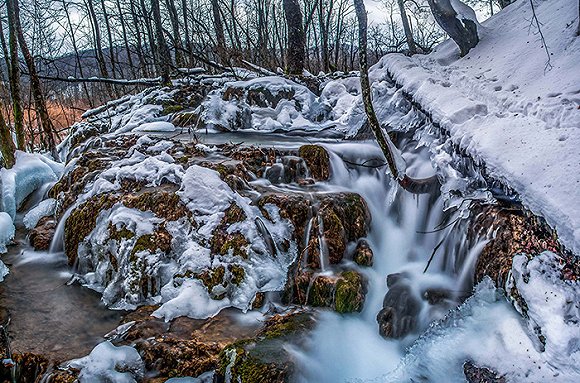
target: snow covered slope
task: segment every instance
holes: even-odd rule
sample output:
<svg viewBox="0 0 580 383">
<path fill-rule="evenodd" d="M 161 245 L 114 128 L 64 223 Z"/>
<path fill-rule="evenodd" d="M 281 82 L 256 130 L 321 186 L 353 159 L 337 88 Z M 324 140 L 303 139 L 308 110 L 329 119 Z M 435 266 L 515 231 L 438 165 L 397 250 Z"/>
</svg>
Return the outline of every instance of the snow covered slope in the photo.
<svg viewBox="0 0 580 383">
<path fill-rule="evenodd" d="M 578 20 L 578 2 L 569 0 L 533 0 L 549 54 L 551 64 L 547 66 L 548 56 L 535 26 L 531 25 L 532 11 L 529 1 L 520 0 L 485 22 L 480 30 L 480 43 L 465 57 L 459 58 L 458 49 L 452 40 L 444 42 L 431 54 L 425 56 L 417 55 L 410 58 L 399 54 L 386 55 L 373 69 L 373 76 L 386 70 L 393 75 L 397 83 L 429 113 L 434 121 L 450 132 L 453 140 L 477 159 L 483 160 L 492 176 L 504 181 L 519 193 L 524 204 L 535 213 L 544 216 L 550 225 L 555 227 L 563 244 L 578 254 L 580 249 L 580 37 L 574 36 Z"/>
</svg>

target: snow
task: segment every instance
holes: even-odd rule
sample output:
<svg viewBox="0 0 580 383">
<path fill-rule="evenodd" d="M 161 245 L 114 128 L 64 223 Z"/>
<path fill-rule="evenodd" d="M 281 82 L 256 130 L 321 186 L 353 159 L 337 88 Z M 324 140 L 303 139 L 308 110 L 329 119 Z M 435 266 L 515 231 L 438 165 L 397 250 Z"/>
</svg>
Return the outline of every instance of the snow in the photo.
<svg viewBox="0 0 580 383">
<path fill-rule="evenodd" d="M 24 226 L 28 229 L 33 229 L 37 224 L 40 219 L 46 216 L 54 215 L 55 210 L 57 201 L 53 198 L 48 198 L 48 199 L 41 201 L 37 206 L 32 209 L 24 216 L 23 221 Z"/>
<path fill-rule="evenodd" d="M 88 184 L 76 201 L 75 206 L 98 194 L 119 190 L 124 179 L 129 179 L 143 182 L 145 187 L 155 187 L 165 183 L 178 185 L 176 193 L 193 217 L 180 217 L 173 221 L 167 221 L 151 212 L 128 208 L 120 202 L 100 212 L 96 219 L 96 226 L 78 246 L 77 279 L 84 285 L 101 293 L 103 302 L 112 309 L 133 309 L 142 304 L 160 304 L 155 314 L 167 320 L 184 315 L 194 318 L 207 318 L 227 307 L 234 307 L 244 311 L 248 310 L 257 292 L 282 290 L 286 281 L 288 267 L 296 257 L 297 245 L 293 242 L 286 251 L 279 251 L 274 255 L 269 252 L 263 232 L 279 241 L 290 236 L 292 229 L 290 222 L 280 217 L 277 207 L 268 204 L 264 207 L 271 219 L 267 221 L 260 210 L 250 199 L 235 192 L 221 179 L 216 171 L 193 164 L 186 169 L 175 163 L 175 159 L 165 151 L 158 154 L 143 154 L 169 146 L 166 140 L 141 137 L 123 158 L 116 160 L 92 182 Z M 249 256 L 235 255 L 231 248 L 226 254 L 211 254 L 210 247 L 214 233 L 232 202 L 244 211 L 245 220 L 228 226 L 227 234 L 241 234 L 248 243 L 239 249 Z M 172 249 L 168 252 L 157 249 L 133 250 L 137 241 L 145 235 L 162 232 L 169 233 Z M 224 282 L 209 289 L 200 283 L 199 275 L 219 268 L 225 269 Z M 243 269 L 243 281 L 233 285 L 231 264 Z M 124 229 L 133 234 L 119 238 L 112 238 L 113 227 L 119 232 Z M 263 221 L 261 227 L 256 226 L 256 219 Z M 146 293 L 142 288 L 143 283 L 147 284 Z"/>
<path fill-rule="evenodd" d="M 5 212 L 0 212 L 0 254 L 6 253 L 7 251 L 6 245 L 10 243 L 13 239 L 15 234 L 15 229 L 12 218 Z M 2 263 L 0 266 L 0 274 L 2 274 L 5 267 Z"/>
<path fill-rule="evenodd" d="M 191 211 L 197 211 L 203 214 L 212 214 L 217 211 L 223 211 L 228 207 L 232 200 L 233 193 L 229 186 L 222 181 L 219 177 L 219 173 L 211 169 L 203 167 L 197 165 L 193 165 L 186 170 L 181 189 L 178 194 Z"/>
<path fill-rule="evenodd" d="M 556 291 L 553 284 L 558 277 L 553 272 L 543 276 L 536 264 L 546 262 L 554 266 L 549 260 L 554 254 L 545 253 L 530 262 L 531 276 L 523 291 L 532 318 L 544 318 L 539 322 L 546 338 L 546 352 L 537 349 L 537 337 L 524 324 L 521 317 L 505 299 L 502 292 L 495 288 L 491 279 L 486 279 L 477 286 L 473 295 L 463 305 L 451 312 L 441 321 L 432 325 L 411 347 L 396 370 L 372 382 L 426 381 L 455 383 L 464 382 L 463 363 L 468 360 L 479 366 L 490 367 L 511 382 L 559 382 L 568 383 L 577 382 L 580 375 L 578 364 L 580 353 L 578 348 L 580 332 L 576 322 L 580 319 L 577 308 L 572 308 L 578 301 L 578 282 L 568 283 L 556 283 Z M 521 256 L 514 267 L 514 271 L 525 265 L 526 256 Z M 522 283 L 518 275 L 517 280 Z"/>
<path fill-rule="evenodd" d="M 97 345 L 88 356 L 68 362 L 69 366 L 76 369 L 80 369 L 79 379 L 80 383 L 104 382 L 129 383 L 140 381 L 144 374 L 144 364 L 137 350 L 128 346 L 121 346 L 117 347 L 108 341 L 106 341 Z"/>
<path fill-rule="evenodd" d="M 163 121 L 156 121 L 154 122 L 144 123 L 133 129 L 133 131 L 152 132 L 172 132 L 176 130 L 176 127 L 172 123 Z"/>
<path fill-rule="evenodd" d="M 580 146 L 580 69 L 580 40 L 574 35 L 578 12 L 576 3 L 568 0 L 535 1 L 537 15 L 541 23 L 550 57 L 551 67 L 546 67 L 548 57 L 534 27 L 530 27 L 531 7 L 528 1 L 516 2 L 485 22 L 480 29 L 480 43 L 465 57 L 459 59 L 458 48 L 451 40 L 442 43 L 432 54 L 407 57 L 400 54 L 387 55 L 371 69 L 370 77 L 375 81 L 375 102 L 379 105 L 376 94 L 388 71 L 407 94 L 411 95 L 430 115 L 433 120 L 450 133 L 452 140 L 477 160 L 483 160 L 490 175 L 504 182 L 517 192 L 526 206 L 536 214 L 543 216 L 557 231 L 562 243 L 576 253 L 580 252 L 580 180 L 578 150 Z"/>
</svg>

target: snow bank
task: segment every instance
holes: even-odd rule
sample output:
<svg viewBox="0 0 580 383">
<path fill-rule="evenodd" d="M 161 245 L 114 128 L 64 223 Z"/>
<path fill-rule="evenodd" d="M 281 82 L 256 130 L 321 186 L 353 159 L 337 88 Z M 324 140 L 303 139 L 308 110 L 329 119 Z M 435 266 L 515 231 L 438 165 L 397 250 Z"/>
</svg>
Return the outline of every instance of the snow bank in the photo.
<svg viewBox="0 0 580 383">
<path fill-rule="evenodd" d="M 576 3 L 568 0 L 535 1 L 537 15 L 541 23 L 550 57 L 550 67 L 546 67 L 548 57 L 541 42 L 530 23 L 532 15 L 529 1 L 516 2 L 486 21 L 480 29 L 480 43 L 465 57 L 459 58 L 458 49 L 452 41 L 443 42 L 431 55 L 407 57 L 399 54 L 386 55 L 371 71 L 371 79 L 377 81 L 384 79 L 388 70 L 402 88 L 430 114 L 433 119 L 451 134 L 451 139 L 475 158 L 484 162 L 491 175 L 512 187 L 521 197 L 524 204 L 535 213 L 545 217 L 550 225 L 556 229 L 562 242 L 576 253 L 580 253 L 580 173 L 578 169 L 578 149 L 580 145 L 580 69 L 580 40 L 575 35 L 578 11 Z M 380 82 L 375 84 L 375 92 L 379 92 Z"/>
<path fill-rule="evenodd" d="M 553 253 L 545 252 L 528 262 L 526 255 L 515 257 L 513 271 L 516 285 L 527 305 L 528 325 L 506 300 L 501 290 L 496 289 L 492 281 L 488 278 L 475 287 L 475 293 L 461 306 L 448 314 L 445 319 L 432 325 L 413 345 L 396 370 L 375 382 L 426 381 L 437 382 L 464 382 L 463 363 L 468 360 L 479 366 L 491 368 L 510 382 L 559 382 L 568 383 L 577 382 L 580 375 L 579 361 L 580 357 L 580 329 L 578 325 L 580 315 L 576 306 L 580 298 L 578 291 L 578 281 L 562 281 L 560 267 Z M 539 333 L 545 338 L 545 348 L 540 344 Z"/>
</svg>

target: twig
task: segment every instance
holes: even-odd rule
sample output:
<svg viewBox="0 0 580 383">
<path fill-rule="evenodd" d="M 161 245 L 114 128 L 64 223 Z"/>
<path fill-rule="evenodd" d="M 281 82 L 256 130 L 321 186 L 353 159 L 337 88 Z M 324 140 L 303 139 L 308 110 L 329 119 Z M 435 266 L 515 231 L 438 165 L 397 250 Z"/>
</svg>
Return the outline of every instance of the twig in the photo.
<svg viewBox="0 0 580 383">
<path fill-rule="evenodd" d="M 539 21 L 536 14 L 533 0 L 529 0 L 531 6 L 532 12 L 532 25 L 534 21 L 535 22 L 542 44 L 547 56 L 547 61 L 544 70 L 545 71 L 552 69 L 551 60 L 551 56 L 546 43 L 541 27 L 542 24 Z"/>
</svg>

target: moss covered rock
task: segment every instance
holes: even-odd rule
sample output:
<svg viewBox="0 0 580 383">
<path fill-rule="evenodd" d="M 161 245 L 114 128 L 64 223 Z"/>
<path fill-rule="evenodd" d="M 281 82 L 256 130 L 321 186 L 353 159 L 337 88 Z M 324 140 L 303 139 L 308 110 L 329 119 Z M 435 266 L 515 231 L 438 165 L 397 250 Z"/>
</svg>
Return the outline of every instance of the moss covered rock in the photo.
<svg viewBox="0 0 580 383">
<path fill-rule="evenodd" d="M 243 339 L 228 346 L 221 352 L 215 381 L 224 382 L 227 375 L 231 377 L 231 381 L 246 383 L 284 383 L 292 381 L 295 368 L 292 358 L 284 346 L 288 344 L 300 344 L 305 338 L 306 333 L 313 328 L 314 324 L 312 314 L 304 311 L 299 311 L 283 315 L 275 315 L 267 320 L 264 327 L 255 338 Z"/>
<path fill-rule="evenodd" d="M 491 241 L 486 244 L 479 257 L 475 269 L 475 279 L 476 283 L 480 281 L 487 275 L 499 286 L 504 286 L 511 268 L 513 257 L 519 253 L 523 253 L 533 256 L 546 250 L 558 253 L 562 250 L 554 232 L 543 222 L 537 217 L 526 211 L 515 209 L 507 209 L 500 206 L 483 206 L 474 212 L 477 217 L 470 229 L 472 237 L 484 234 L 493 227 L 497 234 Z"/>
<path fill-rule="evenodd" d="M 335 299 L 335 310 L 340 313 L 347 313 L 360 311 L 362 310 L 365 298 L 365 288 L 364 281 L 361 275 L 354 271 L 344 271 L 340 276 L 336 284 Z"/>
<path fill-rule="evenodd" d="M 370 246 L 367 241 L 363 239 L 359 241 L 353 255 L 353 261 L 359 265 L 369 267 L 373 265 L 373 261 L 374 255 L 372 250 Z"/>
<path fill-rule="evenodd" d="M 328 180 L 330 177 L 330 162 L 329 155 L 325 148 L 319 145 L 302 145 L 299 150 L 299 156 L 304 159 L 314 179 L 320 181 Z"/>
</svg>

